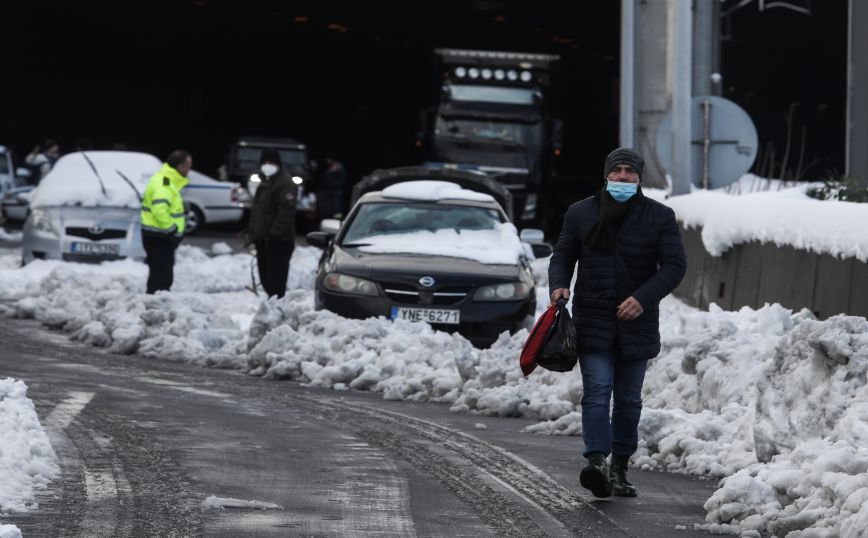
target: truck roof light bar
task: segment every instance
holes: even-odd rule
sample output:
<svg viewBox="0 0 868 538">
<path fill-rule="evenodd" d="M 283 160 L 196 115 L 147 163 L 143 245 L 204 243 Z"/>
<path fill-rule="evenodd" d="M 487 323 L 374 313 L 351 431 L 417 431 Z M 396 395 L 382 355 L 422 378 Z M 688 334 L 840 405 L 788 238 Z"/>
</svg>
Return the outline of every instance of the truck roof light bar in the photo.
<svg viewBox="0 0 868 538">
<path fill-rule="evenodd" d="M 532 53 L 522 53 L 499 51 L 467 50 L 463 49 L 443 49 L 435 49 L 436 54 L 442 58 L 443 62 L 447 64 L 468 63 L 486 64 L 508 66 L 519 66 L 525 69 L 547 69 L 554 63 L 560 60 L 559 55 Z"/>
</svg>

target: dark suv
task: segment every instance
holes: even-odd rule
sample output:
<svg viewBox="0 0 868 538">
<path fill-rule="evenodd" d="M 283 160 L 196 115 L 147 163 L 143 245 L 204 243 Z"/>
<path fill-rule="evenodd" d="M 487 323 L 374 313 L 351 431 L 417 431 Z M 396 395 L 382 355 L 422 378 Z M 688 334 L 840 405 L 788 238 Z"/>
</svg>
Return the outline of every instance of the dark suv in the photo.
<svg viewBox="0 0 868 538">
<path fill-rule="evenodd" d="M 227 165 L 227 180 L 236 181 L 246 185 L 251 175 L 258 171 L 260 159 L 263 149 L 273 149 L 279 152 L 284 169 L 292 175 L 301 177 L 305 182 L 309 181 L 311 174 L 308 151 L 305 144 L 295 139 L 253 136 L 246 136 L 238 139 L 231 148 Z"/>
</svg>

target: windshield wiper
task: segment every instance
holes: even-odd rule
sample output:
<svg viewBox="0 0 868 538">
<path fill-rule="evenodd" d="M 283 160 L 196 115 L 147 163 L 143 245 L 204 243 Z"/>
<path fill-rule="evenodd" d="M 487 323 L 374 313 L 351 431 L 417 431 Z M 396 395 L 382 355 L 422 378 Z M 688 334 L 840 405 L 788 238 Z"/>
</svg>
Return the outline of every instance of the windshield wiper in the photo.
<svg viewBox="0 0 868 538">
<path fill-rule="evenodd" d="M 341 244 L 340 246 L 344 248 L 354 248 L 366 246 L 370 246 L 372 244 L 370 243 L 364 243 L 358 242 L 360 243 L 349 243 Z"/>
<path fill-rule="evenodd" d="M 95 166 L 91 160 L 86 154 L 83 150 L 81 153 L 90 166 L 97 177 L 99 181 L 101 189 L 103 196 L 107 196 L 107 192 L 104 183 Z"/>
<path fill-rule="evenodd" d="M 142 202 L 142 197 L 141 195 L 133 183 L 122 173 L 118 170 L 116 170 L 116 172 L 134 191 L 140 203 Z"/>
</svg>

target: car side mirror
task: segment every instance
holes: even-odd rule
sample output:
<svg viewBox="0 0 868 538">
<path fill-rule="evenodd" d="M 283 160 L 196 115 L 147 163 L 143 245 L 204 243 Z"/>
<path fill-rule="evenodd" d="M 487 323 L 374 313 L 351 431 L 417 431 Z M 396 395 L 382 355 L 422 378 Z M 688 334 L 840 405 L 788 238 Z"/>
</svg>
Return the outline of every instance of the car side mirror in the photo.
<svg viewBox="0 0 868 538">
<path fill-rule="evenodd" d="M 319 232 L 310 232 L 305 236 L 307 241 L 308 245 L 316 247 L 323 249 L 327 248 L 333 237 L 333 235 L 321 231 Z"/>
<path fill-rule="evenodd" d="M 336 219 L 322 219 L 320 226 L 320 231 L 333 235 L 336 235 L 341 225 L 341 221 Z"/>
<path fill-rule="evenodd" d="M 550 244 L 546 243 L 531 243 L 531 248 L 535 257 L 538 258 L 544 258 L 550 256 L 553 252 L 553 248 Z"/>
</svg>

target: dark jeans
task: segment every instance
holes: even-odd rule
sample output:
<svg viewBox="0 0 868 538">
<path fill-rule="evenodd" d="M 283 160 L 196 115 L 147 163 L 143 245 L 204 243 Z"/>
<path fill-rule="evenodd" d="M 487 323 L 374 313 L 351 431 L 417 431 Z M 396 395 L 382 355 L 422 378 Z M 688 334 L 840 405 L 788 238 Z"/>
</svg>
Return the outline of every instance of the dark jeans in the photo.
<svg viewBox="0 0 868 538">
<path fill-rule="evenodd" d="M 146 256 L 146 260 L 149 270 L 147 282 L 147 293 L 151 294 L 161 290 L 169 290 L 173 282 L 174 253 L 179 242 L 176 238 L 154 234 L 142 233 L 142 241 Z"/>
<path fill-rule="evenodd" d="M 636 451 L 638 442 L 638 425 L 642 406 L 641 393 L 648 361 L 624 360 L 617 351 L 609 351 L 593 351 L 580 353 L 580 365 L 584 388 L 582 400 L 582 421 L 585 449 L 583 453 L 586 457 L 593 452 L 629 457 Z M 613 399 L 612 417 L 610 422 L 609 411 Z"/>
<path fill-rule="evenodd" d="M 294 241 L 267 240 L 256 242 L 257 261 L 260 280 L 263 288 L 268 296 L 284 297 L 286 290 L 290 259 L 294 249 Z"/>
</svg>

